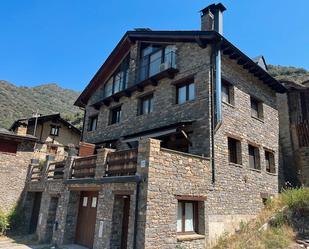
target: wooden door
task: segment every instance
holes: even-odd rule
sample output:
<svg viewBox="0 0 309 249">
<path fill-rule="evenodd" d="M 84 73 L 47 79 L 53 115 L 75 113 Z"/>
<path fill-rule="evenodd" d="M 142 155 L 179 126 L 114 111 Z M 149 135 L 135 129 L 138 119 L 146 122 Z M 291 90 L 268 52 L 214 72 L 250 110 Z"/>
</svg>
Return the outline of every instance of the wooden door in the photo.
<svg viewBox="0 0 309 249">
<path fill-rule="evenodd" d="M 78 213 L 76 233 L 75 240 L 76 243 L 89 248 L 93 248 L 93 244 L 95 231 L 96 215 L 98 195 L 98 192 L 97 192 L 83 191 L 85 192 L 81 192 L 80 199 L 79 209 Z"/>
<path fill-rule="evenodd" d="M 41 201 L 42 193 L 40 192 L 35 192 L 34 195 L 33 205 L 31 217 L 29 231 L 30 235 L 31 234 L 35 232 L 36 232 L 37 225 L 39 216 Z"/>
<path fill-rule="evenodd" d="M 129 220 L 130 202 L 130 196 L 125 196 L 123 199 L 124 203 L 123 208 L 123 213 L 122 226 L 121 243 L 121 249 L 127 249 L 127 245 L 128 231 Z"/>
</svg>

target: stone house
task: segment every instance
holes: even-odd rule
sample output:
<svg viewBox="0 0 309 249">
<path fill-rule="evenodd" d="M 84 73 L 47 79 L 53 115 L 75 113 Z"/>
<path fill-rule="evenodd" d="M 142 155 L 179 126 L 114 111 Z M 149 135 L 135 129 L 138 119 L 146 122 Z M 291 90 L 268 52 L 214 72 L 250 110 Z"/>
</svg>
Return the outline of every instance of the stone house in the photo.
<svg viewBox="0 0 309 249">
<path fill-rule="evenodd" d="M 21 200 L 28 172 L 28 167 L 30 163 L 30 159 L 33 158 L 34 146 L 37 138 L 31 135 L 18 135 L 5 129 L 0 128 L 0 186 L 1 184 L 0 193 L 0 209 L 4 212 L 8 212 Z"/>
<path fill-rule="evenodd" d="M 71 146 L 78 146 L 79 144 L 81 131 L 73 125 L 61 117 L 59 113 L 54 114 L 44 115 L 39 115 L 37 118 L 35 117 L 20 119 L 14 122 L 10 128 L 10 130 L 16 133 L 21 135 L 30 134 L 39 138 L 36 144 L 35 151 L 35 157 L 41 160 L 45 160 L 46 155 L 51 155 L 55 156 L 59 160 L 63 159 L 67 155 L 68 147 Z"/>
<path fill-rule="evenodd" d="M 278 94 L 278 100 L 280 127 L 280 142 L 281 154 L 280 163 L 284 170 L 284 180 L 290 182 L 292 185 L 297 186 L 302 185 L 309 186 L 309 81 L 305 81 L 300 83 L 284 80 L 282 82 L 287 89 L 287 92 L 283 94 Z"/>
<path fill-rule="evenodd" d="M 276 94 L 285 92 L 285 88 L 256 63 L 238 49 L 222 35 L 222 14 L 225 8 L 222 4 L 212 4 L 201 11 L 201 31 L 154 31 L 147 29 L 140 29 L 126 33 L 74 104 L 85 109 L 82 141 L 96 145 L 97 154 L 81 157 L 71 156 L 64 162 L 48 162 L 38 178 L 30 176 L 27 188 L 28 194 L 24 207 L 35 221 L 37 233 L 41 241 L 51 241 L 58 246 L 75 243 L 91 248 L 202 248 L 214 242 L 225 232 L 234 232 L 240 222 L 253 218 L 263 206 L 266 199 L 278 193 L 278 163 L 279 125 Z M 42 203 L 39 207 L 34 203 Z"/>
</svg>

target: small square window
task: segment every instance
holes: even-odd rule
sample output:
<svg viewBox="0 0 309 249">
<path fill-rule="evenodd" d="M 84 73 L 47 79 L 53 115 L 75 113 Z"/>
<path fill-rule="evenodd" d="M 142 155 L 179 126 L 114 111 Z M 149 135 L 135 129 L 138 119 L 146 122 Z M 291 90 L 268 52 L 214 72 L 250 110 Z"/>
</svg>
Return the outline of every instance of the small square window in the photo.
<svg viewBox="0 0 309 249">
<path fill-rule="evenodd" d="M 88 122 L 88 131 L 92 131 L 96 130 L 97 127 L 98 115 L 93 116 L 89 117 Z"/>
<path fill-rule="evenodd" d="M 251 145 L 248 145 L 249 162 L 249 167 L 253 169 L 257 169 L 259 170 L 261 169 L 260 165 L 259 148 Z"/>
<path fill-rule="evenodd" d="M 151 113 L 153 110 L 153 94 L 152 94 L 145 96 L 140 99 L 139 114 L 141 115 Z"/>
<path fill-rule="evenodd" d="M 241 144 L 239 140 L 232 138 L 229 137 L 228 140 L 228 148 L 229 162 L 232 163 L 238 164 L 242 164 L 241 153 Z"/>
<path fill-rule="evenodd" d="M 265 150 L 265 159 L 266 167 L 266 171 L 270 173 L 276 173 L 275 164 L 274 153 Z"/>
<path fill-rule="evenodd" d="M 263 119 L 263 103 L 260 101 L 252 97 L 250 98 L 251 106 L 251 116 L 256 118 Z"/>
<path fill-rule="evenodd" d="M 111 109 L 110 114 L 110 124 L 113 124 L 120 123 L 121 119 L 121 106 Z"/>
<path fill-rule="evenodd" d="M 51 126 L 50 135 L 54 136 L 58 136 L 59 134 L 59 126 L 55 126 L 53 125 Z"/>
<path fill-rule="evenodd" d="M 177 86 L 177 104 L 181 104 L 191 100 L 194 100 L 195 98 L 195 83 L 193 82 L 189 82 L 191 83 L 182 84 L 179 86 Z"/>
<path fill-rule="evenodd" d="M 198 233 L 198 202 L 196 201 L 178 201 L 177 214 L 177 232 L 180 233 Z"/>
</svg>

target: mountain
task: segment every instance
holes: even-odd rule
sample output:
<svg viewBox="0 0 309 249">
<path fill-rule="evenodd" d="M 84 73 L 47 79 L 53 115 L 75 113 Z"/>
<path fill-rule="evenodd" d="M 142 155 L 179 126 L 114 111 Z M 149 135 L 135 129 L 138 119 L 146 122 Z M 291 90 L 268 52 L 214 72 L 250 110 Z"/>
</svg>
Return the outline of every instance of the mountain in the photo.
<svg viewBox="0 0 309 249">
<path fill-rule="evenodd" d="M 32 117 L 32 113 L 37 111 L 42 114 L 48 114 L 60 112 L 63 118 L 64 118 L 71 122 L 78 127 L 81 128 L 83 114 L 79 108 L 73 106 L 74 101 L 76 100 L 80 93 L 69 89 L 60 88 L 57 84 L 49 84 L 32 87 L 18 87 L 6 81 L 0 80 L 0 127 L 9 128 L 12 123 L 17 119 L 28 117 Z"/>
<path fill-rule="evenodd" d="M 302 68 L 298 68 L 290 66 L 281 66 L 277 65 L 277 66 L 272 65 L 268 65 L 268 72 L 274 77 L 278 80 L 286 80 L 293 81 L 300 84 L 305 81 L 309 80 L 309 71 L 306 70 Z"/>
<path fill-rule="evenodd" d="M 76 100 L 80 93 L 69 89 L 62 88 L 56 84 L 49 84 L 33 87 L 18 87 L 6 81 L 0 80 L 0 127 L 9 128 L 13 121 L 20 118 L 29 117 L 37 110 L 42 114 L 48 114 L 57 112 L 61 113 L 62 117 L 71 122 L 79 128 L 82 126 L 83 114 L 81 110 L 73 105 L 74 101 Z M 309 71 L 301 68 L 281 66 L 268 65 L 269 73 L 278 80 L 282 80 L 282 79 L 294 81 L 301 83 L 309 79 Z"/>
</svg>

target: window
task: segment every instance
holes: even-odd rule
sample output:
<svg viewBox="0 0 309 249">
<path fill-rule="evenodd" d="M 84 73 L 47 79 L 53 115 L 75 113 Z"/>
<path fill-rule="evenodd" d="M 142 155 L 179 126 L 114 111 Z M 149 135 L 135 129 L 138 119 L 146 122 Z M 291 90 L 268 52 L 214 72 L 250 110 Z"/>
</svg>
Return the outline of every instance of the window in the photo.
<svg viewBox="0 0 309 249">
<path fill-rule="evenodd" d="M 197 233 L 198 231 L 198 202 L 196 201 L 180 201 L 179 199 L 178 203 L 177 214 L 177 232 L 180 233 Z"/>
<path fill-rule="evenodd" d="M 98 115 L 94 115 L 96 116 L 89 117 L 88 124 L 88 131 L 92 131 L 96 130 L 97 127 Z"/>
<path fill-rule="evenodd" d="M 142 81 L 161 72 L 171 67 L 175 67 L 175 52 L 176 48 L 175 45 L 170 45 L 164 46 L 156 44 L 142 44 L 140 57 L 141 56 L 140 62 L 139 75 L 139 80 Z"/>
<path fill-rule="evenodd" d="M 228 149 L 229 161 L 230 163 L 241 164 L 241 145 L 240 141 L 229 137 L 228 140 Z"/>
<path fill-rule="evenodd" d="M 251 98 L 251 116 L 256 118 L 263 119 L 263 106 L 262 102 L 252 97 Z"/>
<path fill-rule="evenodd" d="M 147 114 L 153 111 L 153 94 L 146 96 L 141 98 L 140 101 L 139 113 L 140 115 Z"/>
<path fill-rule="evenodd" d="M 179 86 L 177 86 L 177 104 L 181 104 L 186 102 L 187 101 L 194 100 L 195 98 L 195 84 L 194 82 L 190 82 L 192 83 L 183 84 Z"/>
<path fill-rule="evenodd" d="M 232 105 L 234 104 L 233 93 L 233 86 L 225 80 L 222 80 L 222 90 L 221 88 L 222 94 L 222 101 L 226 103 L 232 104 Z"/>
<path fill-rule="evenodd" d="M 253 169 L 258 169 L 258 170 L 262 169 L 260 167 L 259 152 L 259 148 L 251 145 L 248 145 L 249 162 L 249 167 Z"/>
<path fill-rule="evenodd" d="M 58 136 L 59 134 L 59 128 L 61 127 L 57 126 L 51 125 L 50 135 L 54 136 Z"/>
<path fill-rule="evenodd" d="M 111 109 L 110 114 L 110 124 L 115 124 L 120 122 L 121 118 L 121 106 Z"/>
<path fill-rule="evenodd" d="M 104 97 L 108 97 L 127 88 L 128 79 L 129 73 L 129 60 L 130 56 L 128 55 L 123 61 L 117 69 L 116 71 L 110 78 L 106 83 L 104 86 Z"/>
<path fill-rule="evenodd" d="M 275 171 L 275 164 L 274 153 L 265 150 L 265 157 L 266 167 L 266 171 L 270 173 L 275 173 L 276 169 Z"/>
</svg>

